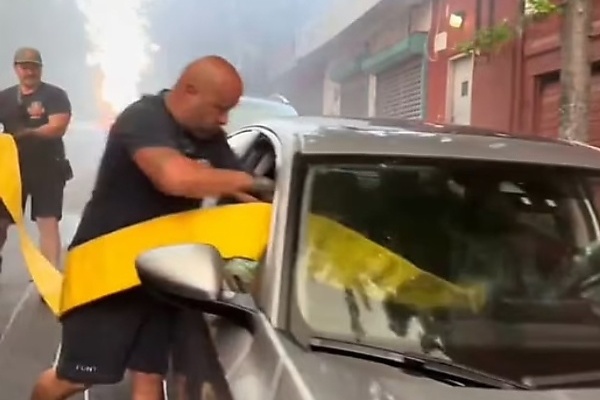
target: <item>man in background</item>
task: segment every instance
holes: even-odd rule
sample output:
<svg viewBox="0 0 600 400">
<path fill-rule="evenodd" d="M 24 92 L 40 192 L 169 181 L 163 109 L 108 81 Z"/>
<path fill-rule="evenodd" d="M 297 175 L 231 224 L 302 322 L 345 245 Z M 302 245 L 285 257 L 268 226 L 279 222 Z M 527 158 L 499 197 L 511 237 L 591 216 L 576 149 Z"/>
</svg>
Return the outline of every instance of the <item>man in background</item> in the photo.
<svg viewBox="0 0 600 400">
<path fill-rule="evenodd" d="M 71 117 L 71 105 L 68 96 L 64 90 L 42 80 L 42 58 L 40 52 L 33 48 L 20 48 L 14 54 L 14 67 L 19 83 L 0 92 L 0 122 L 4 127 L 3 132 L 13 135 L 17 144 L 22 182 L 22 208 L 31 196 L 31 219 L 36 221 L 40 235 L 40 251 L 53 265 L 58 266 L 61 252 L 61 244 L 59 230 L 59 222 L 62 216 L 64 185 L 73 175 L 66 155 L 62 138 L 68 127 Z M 14 222 L 4 204 L 0 201 L 0 252 L 5 244 L 8 227 Z M 2 267 L 2 259 L 0 255 L 0 271 Z"/>
</svg>

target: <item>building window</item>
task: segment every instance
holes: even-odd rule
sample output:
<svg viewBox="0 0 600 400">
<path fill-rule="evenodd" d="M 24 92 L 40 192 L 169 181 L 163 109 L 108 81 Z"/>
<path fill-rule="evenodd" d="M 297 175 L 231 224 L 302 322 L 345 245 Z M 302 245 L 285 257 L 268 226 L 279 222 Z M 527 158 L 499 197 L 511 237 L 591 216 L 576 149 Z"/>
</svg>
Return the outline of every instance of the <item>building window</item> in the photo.
<svg viewBox="0 0 600 400">
<path fill-rule="evenodd" d="M 469 82 L 467 81 L 463 81 L 461 84 L 461 97 L 466 97 L 468 96 L 469 88 Z"/>
</svg>

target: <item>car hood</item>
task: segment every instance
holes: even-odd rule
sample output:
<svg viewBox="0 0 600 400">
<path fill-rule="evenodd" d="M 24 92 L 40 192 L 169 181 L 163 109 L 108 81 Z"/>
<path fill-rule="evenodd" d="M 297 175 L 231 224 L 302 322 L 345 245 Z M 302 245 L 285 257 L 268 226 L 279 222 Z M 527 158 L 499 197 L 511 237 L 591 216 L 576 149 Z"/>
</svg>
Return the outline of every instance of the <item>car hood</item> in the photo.
<svg viewBox="0 0 600 400">
<path fill-rule="evenodd" d="M 402 400 L 413 399 L 423 400 L 454 399 L 461 400 L 465 398 L 488 400 L 513 400 L 517 399 L 538 400 L 562 399 L 585 400 L 599 399 L 600 389 L 526 391 L 454 387 L 428 378 L 410 375 L 399 369 L 382 364 L 349 357 L 316 352 L 305 352 L 290 343 L 288 352 L 304 383 L 315 399 L 372 400 Z"/>
</svg>

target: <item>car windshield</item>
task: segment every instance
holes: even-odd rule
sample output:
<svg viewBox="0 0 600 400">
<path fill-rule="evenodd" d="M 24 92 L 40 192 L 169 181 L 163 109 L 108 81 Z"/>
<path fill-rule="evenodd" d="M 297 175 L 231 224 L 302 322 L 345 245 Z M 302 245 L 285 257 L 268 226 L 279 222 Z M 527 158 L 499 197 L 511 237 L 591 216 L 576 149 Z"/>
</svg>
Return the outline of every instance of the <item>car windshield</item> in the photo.
<svg viewBox="0 0 600 400">
<path fill-rule="evenodd" d="M 338 338 L 428 354 L 515 380 L 534 377 L 598 370 L 600 354 L 600 280 L 594 280 L 600 274 L 599 225 L 597 210 L 600 180 L 592 173 L 576 169 L 493 162 L 459 161 L 394 161 L 379 159 L 364 162 L 361 158 L 358 163 L 314 164 L 308 168 L 298 240 L 295 274 L 295 296 L 300 314 L 314 336 Z"/>
<path fill-rule="evenodd" d="M 230 111 L 228 124 L 225 126 L 225 130 L 230 134 L 248 125 L 254 124 L 264 119 L 280 117 L 297 116 L 296 110 L 290 105 L 280 102 L 271 100 L 248 98 L 242 98 L 239 104 Z"/>
</svg>

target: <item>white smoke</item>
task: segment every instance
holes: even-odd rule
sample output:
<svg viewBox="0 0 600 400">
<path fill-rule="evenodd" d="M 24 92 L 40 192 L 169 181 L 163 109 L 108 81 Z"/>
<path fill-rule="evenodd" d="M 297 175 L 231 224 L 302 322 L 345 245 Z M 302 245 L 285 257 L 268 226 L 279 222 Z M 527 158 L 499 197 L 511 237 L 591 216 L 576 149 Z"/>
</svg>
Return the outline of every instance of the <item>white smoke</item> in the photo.
<svg viewBox="0 0 600 400">
<path fill-rule="evenodd" d="M 101 99 L 109 105 L 115 113 L 120 111 L 139 96 L 138 87 L 144 72 L 150 65 L 152 58 L 152 53 L 158 50 L 158 46 L 151 42 L 148 32 L 148 22 L 144 14 L 144 8 L 151 0 L 76 0 L 77 6 L 85 16 L 86 22 L 86 30 L 91 49 L 87 56 L 87 63 L 91 66 L 99 67 L 102 77 L 102 84 L 99 90 Z"/>
</svg>

